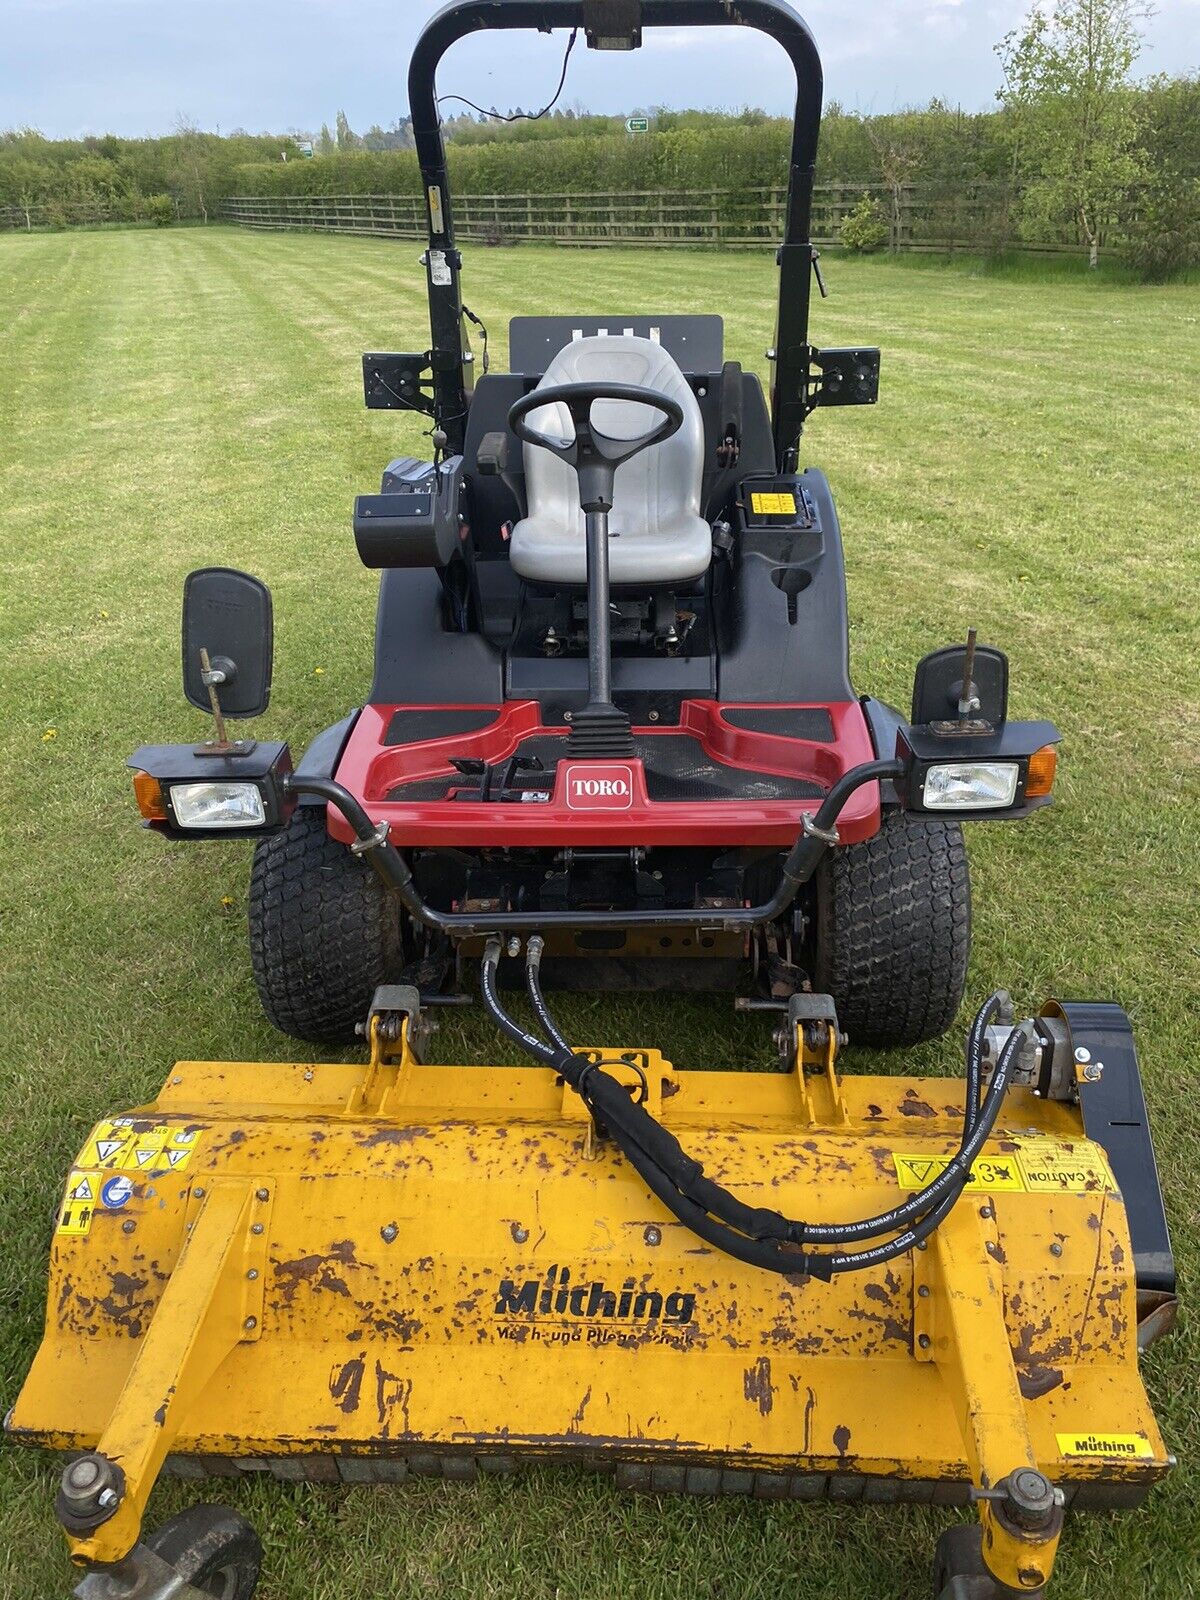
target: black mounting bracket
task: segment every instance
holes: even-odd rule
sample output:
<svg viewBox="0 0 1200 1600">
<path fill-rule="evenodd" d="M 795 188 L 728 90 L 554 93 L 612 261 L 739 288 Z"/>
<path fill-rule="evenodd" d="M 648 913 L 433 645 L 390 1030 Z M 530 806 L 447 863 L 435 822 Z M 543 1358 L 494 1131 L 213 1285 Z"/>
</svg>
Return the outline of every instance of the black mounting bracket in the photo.
<svg viewBox="0 0 1200 1600">
<path fill-rule="evenodd" d="M 630 50 L 639 48 L 642 42 L 642 11 L 641 0 L 582 0 L 583 21 L 588 48 L 602 50 Z"/>
<path fill-rule="evenodd" d="M 433 389 L 424 382 L 425 374 L 432 374 L 433 365 L 431 352 L 418 353 L 364 353 L 362 358 L 365 406 L 370 409 L 397 410 L 412 410 L 431 417 L 435 414 Z"/>
<path fill-rule="evenodd" d="M 873 405 L 878 401 L 881 353 L 878 348 L 837 348 L 823 349 L 809 347 L 809 370 L 805 400 L 805 415 L 820 406 Z"/>
</svg>

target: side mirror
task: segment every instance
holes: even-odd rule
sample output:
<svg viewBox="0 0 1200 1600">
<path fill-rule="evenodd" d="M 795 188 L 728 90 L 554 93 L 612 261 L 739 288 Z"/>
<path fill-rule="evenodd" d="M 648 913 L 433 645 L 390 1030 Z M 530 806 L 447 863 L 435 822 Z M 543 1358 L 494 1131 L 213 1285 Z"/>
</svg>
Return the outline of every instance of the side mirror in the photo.
<svg viewBox="0 0 1200 1600">
<path fill-rule="evenodd" d="M 273 662 L 273 611 L 270 591 L 261 581 L 243 572 L 219 566 L 191 572 L 184 583 L 182 626 L 182 662 L 184 695 L 190 704 L 206 712 L 213 709 L 211 690 L 216 689 L 222 713 L 231 718 L 247 719 L 262 715 L 269 705 Z M 201 652 L 206 652 L 210 670 L 205 674 Z"/>
</svg>

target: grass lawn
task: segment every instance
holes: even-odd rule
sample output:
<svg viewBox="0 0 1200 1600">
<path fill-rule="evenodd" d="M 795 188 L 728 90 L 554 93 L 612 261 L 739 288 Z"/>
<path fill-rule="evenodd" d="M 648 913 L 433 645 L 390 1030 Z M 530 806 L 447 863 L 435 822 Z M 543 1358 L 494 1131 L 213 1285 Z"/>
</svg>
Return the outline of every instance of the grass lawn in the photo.
<svg viewBox="0 0 1200 1600">
<path fill-rule="evenodd" d="M 352 494 L 372 488 L 388 455 L 426 452 L 417 423 L 361 407 L 359 352 L 427 345 L 423 282 L 414 244 L 211 230 L 0 237 L 0 1217 L 0 1405 L 10 1405 L 41 1332 L 44 1262 L 63 1175 L 93 1120 L 151 1097 L 176 1057 L 296 1058 L 259 1015 L 245 945 L 246 847 L 170 848 L 138 831 L 124 760 L 140 741 L 197 738 L 204 724 L 177 691 L 179 594 L 184 573 L 202 563 L 245 565 L 270 581 L 276 599 L 276 697 L 260 731 L 300 746 L 367 692 L 376 579 L 357 563 L 348 521 Z M 1002 983 L 1026 1009 L 1048 994 L 1120 998 L 1135 1019 L 1185 1297 L 1196 1280 L 1200 853 L 1200 542 L 1196 531 L 1200 286 L 1135 289 L 1110 282 L 1032 281 L 933 265 L 829 261 L 833 297 L 814 312 L 817 341 L 884 346 L 884 398 L 878 409 L 818 414 L 805 453 L 831 474 L 846 534 L 856 684 L 903 706 L 918 656 L 976 626 L 1011 653 L 1014 715 L 1056 717 L 1065 733 L 1058 805 L 1027 823 L 971 833 L 977 920 L 967 1008 Z M 946 1516 L 917 1510 L 620 1498 L 607 1482 L 560 1471 L 467 1488 L 425 1481 L 387 1491 L 249 1484 L 220 1488 L 265 1535 L 264 1600 L 340 1600 L 344 1596 L 775 1597 L 924 1600 L 932 1543 Z M 513 313 L 718 310 L 726 317 L 727 353 L 760 370 L 772 334 L 774 273 L 765 257 L 525 250 L 475 252 L 463 282 L 503 368 L 507 317 Z M 1052 1593 L 1067 1600 L 1179 1599 L 1200 1589 L 1200 1428 L 1193 1318 L 1145 1360 L 1154 1402 L 1181 1467 L 1140 1513 L 1070 1523 Z M 660 1045 L 681 1065 L 767 1062 L 769 1028 L 717 999 L 664 997 L 614 1006 L 580 998 L 561 1008 L 581 1036 Z M 0 1450 L 0 1597 L 33 1600 L 66 1593 L 69 1570 L 51 1511 L 55 1469 L 25 1452 Z M 443 1059 L 486 1060 L 499 1048 L 482 1020 L 453 1013 L 438 1038 Z M 918 1071 L 958 1071 L 958 1035 L 915 1053 Z M 195 1497 L 171 1483 L 155 1493 L 153 1523 Z M 847 1068 L 878 1070 L 878 1060 L 851 1050 Z"/>
</svg>

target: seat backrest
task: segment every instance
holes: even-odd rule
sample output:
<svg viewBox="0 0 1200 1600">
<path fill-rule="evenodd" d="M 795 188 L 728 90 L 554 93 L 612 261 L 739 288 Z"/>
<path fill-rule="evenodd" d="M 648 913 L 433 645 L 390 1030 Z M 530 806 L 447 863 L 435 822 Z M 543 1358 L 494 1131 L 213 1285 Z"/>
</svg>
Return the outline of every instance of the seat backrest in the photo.
<svg viewBox="0 0 1200 1600">
<path fill-rule="evenodd" d="M 711 532 L 700 516 L 705 445 L 702 415 L 697 398 L 670 352 L 651 340 L 628 335 L 579 338 L 557 352 L 537 388 L 584 382 L 615 382 L 643 386 L 674 399 L 683 408 L 683 424 L 672 437 L 644 451 L 617 469 L 610 522 L 613 580 L 623 582 L 620 568 L 628 567 L 628 578 L 667 582 L 693 577 L 707 569 L 711 555 Z M 529 514 L 514 530 L 511 548 L 513 566 L 524 576 L 540 581 L 579 582 L 583 567 L 585 525 L 575 471 L 548 451 L 527 443 L 523 448 Z M 663 414 L 641 403 L 601 400 L 591 410 L 597 429 L 616 438 L 633 438 L 654 430 Z M 534 410 L 527 419 L 531 430 L 567 439 L 575 432 L 566 405 L 556 404 Z"/>
</svg>

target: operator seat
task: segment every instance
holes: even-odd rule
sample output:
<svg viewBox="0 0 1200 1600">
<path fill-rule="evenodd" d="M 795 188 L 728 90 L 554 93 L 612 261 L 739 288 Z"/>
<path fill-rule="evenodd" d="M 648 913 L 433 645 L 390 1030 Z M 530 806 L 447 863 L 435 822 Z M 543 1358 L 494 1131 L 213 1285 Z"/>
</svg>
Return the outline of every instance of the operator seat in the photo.
<svg viewBox="0 0 1200 1600">
<path fill-rule="evenodd" d="M 537 388 L 584 382 L 615 382 L 645 386 L 676 400 L 683 409 L 683 424 L 673 436 L 624 463 L 616 471 L 609 543 L 610 583 L 615 586 L 678 586 L 705 574 L 712 560 L 712 530 L 700 514 L 705 445 L 702 416 L 697 398 L 670 352 L 654 341 L 625 334 L 575 339 L 553 358 Z M 555 587 L 587 584 L 585 522 L 575 470 L 550 452 L 526 442 L 524 452 L 528 513 L 512 530 L 509 555 L 513 569 L 527 581 Z M 640 403 L 598 399 L 591 408 L 595 427 L 614 438 L 633 438 L 649 432 L 662 421 L 662 413 Z M 575 433 L 567 406 L 560 403 L 533 410 L 526 419 L 531 430 L 570 440 Z"/>
</svg>

